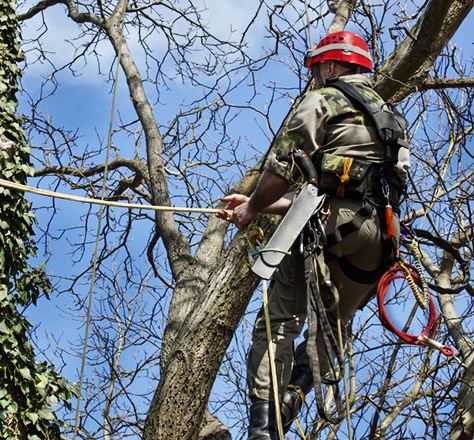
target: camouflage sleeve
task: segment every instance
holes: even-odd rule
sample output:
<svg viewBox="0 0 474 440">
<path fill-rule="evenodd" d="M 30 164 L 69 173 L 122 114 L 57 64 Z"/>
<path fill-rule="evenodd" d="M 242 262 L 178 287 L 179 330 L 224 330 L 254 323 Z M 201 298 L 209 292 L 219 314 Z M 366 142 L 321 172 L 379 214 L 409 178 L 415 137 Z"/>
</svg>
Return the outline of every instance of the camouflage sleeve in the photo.
<svg viewBox="0 0 474 440">
<path fill-rule="evenodd" d="M 281 133 L 276 140 L 264 166 L 264 169 L 278 175 L 286 180 L 290 182 L 293 169 L 292 164 L 292 153 L 297 149 L 302 149 L 311 156 L 319 149 L 319 145 L 323 145 L 330 111 L 325 98 L 315 90 L 307 93 L 296 110 L 291 120 L 288 125 L 288 129 Z"/>
</svg>

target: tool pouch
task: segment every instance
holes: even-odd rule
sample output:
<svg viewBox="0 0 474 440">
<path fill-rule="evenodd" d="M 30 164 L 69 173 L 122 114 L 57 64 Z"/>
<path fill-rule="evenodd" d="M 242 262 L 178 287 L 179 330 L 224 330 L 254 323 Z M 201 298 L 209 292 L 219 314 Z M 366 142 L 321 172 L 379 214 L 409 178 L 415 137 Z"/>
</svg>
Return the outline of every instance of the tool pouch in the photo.
<svg viewBox="0 0 474 440">
<path fill-rule="evenodd" d="M 340 198 L 346 198 L 354 200 L 361 200 L 365 199 L 372 187 L 373 181 L 372 174 L 373 176 L 372 162 L 356 158 L 349 158 L 328 153 L 324 153 L 320 161 L 319 184 L 320 191 Z"/>
</svg>

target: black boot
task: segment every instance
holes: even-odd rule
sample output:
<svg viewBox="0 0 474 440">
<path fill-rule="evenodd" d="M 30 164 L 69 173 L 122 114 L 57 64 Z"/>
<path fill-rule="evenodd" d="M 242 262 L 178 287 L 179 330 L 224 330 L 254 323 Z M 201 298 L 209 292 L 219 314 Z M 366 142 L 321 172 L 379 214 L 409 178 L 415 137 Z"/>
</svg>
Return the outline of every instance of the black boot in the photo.
<svg viewBox="0 0 474 440">
<path fill-rule="evenodd" d="M 275 411 L 275 406 L 273 402 L 266 401 L 255 398 L 251 398 L 250 415 L 248 433 L 248 440 L 278 440 L 278 432 Z"/>
<path fill-rule="evenodd" d="M 295 419 L 300 411 L 307 393 L 312 389 L 313 383 L 313 377 L 311 369 L 308 365 L 298 365 L 293 369 L 289 385 L 283 397 L 281 408 L 283 429 L 286 434 L 290 428 L 292 423 Z"/>
</svg>

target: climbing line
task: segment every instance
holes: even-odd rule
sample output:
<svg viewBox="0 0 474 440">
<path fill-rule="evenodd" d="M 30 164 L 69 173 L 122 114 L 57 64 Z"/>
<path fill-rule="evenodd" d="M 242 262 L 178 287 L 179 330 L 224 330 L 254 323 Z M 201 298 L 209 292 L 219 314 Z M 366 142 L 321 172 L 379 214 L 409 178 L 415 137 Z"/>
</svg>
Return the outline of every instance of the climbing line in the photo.
<svg viewBox="0 0 474 440">
<path fill-rule="evenodd" d="M 135 204 L 104 200 L 103 198 L 99 199 L 71 195 L 33 187 L 18 183 L 2 179 L 0 179 L 0 186 L 44 196 L 71 201 L 105 206 L 109 206 L 130 209 L 137 209 L 157 211 L 168 212 L 181 212 L 200 213 L 213 214 L 218 213 L 221 209 L 211 208 L 192 208 L 184 207 L 162 206 Z"/>
<path fill-rule="evenodd" d="M 298 417 L 295 418 L 295 423 L 299 432 L 300 437 L 304 440 L 308 439 L 307 438 L 303 429 L 299 421 Z"/>
<path fill-rule="evenodd" d="M 270 367 L 272 379 L 272 384 L 274 399 L 276 417 L 279 439 L 284 440 L 284 434 L 281 415 L 277 374 L 276 369 L 275 358 L 274 343 L 272 339 L 270 316 L 268 305 L 268 294 L 267 281 L 262 279 L 263 301 L 263 305 L 266 328 L 268 347 L 268 353 L 270 361 Z"/>
<path fill-rule="evenodd" d="M 268 349 L 268 355 L 269 359 L 272 385 L 278 434 L 279 440 L 284 440 L 284 432 L 281 414 L 278 382 L 275 359 L 275 351 L 272 333 L 269 306 L 269 300 L 267 280 L 262 279 L 263 303 L 263 308 Z M 265 239 L 263 230 L 255 224 L 253 223 L 246 228 L 246 238 L 253 255 L 261 253 L 262 249 L 258 247 L 264 243 Z"/>
<path fill-rule="evenodd" d="M 349 400 L 350 396 L 349 387 L 347 379 L 347 373 L 344 365 L 342 365 L 341 369 L 343 384 L 344 395 L 345 401 L 345 409 L 348 434 L 348 440 L 352 440 L 353 438 L 352 425 L 351 421 L 350 402 Z M 338 311 L 337 316 L 337 328 L 339 349 L 343 360 L 345 357 L 345 352 L 342 331 L 342 325 L 340 315 Z"/>
<path fill-rule="evenodd" d="M 313 48 L 312 45 L 312 39 L 311 26 L 311 22 L 309 14 L 309 7 L 308 0 L 305 0 L 305 12 L 307 24 L 307 42 L 308 50 L 310 50 Z"/>
<path fill-rule="evenodd" d="M 79 429 L 80 419 L 80 414 L 82 395 L 82 389 L 84 380 L 86 361 L 88 349 L 88 342 L 91 322 L 92 320 L 92 309 L 97 269 L 99 256 L 100 238 L 100 232 L 102 228 L 102 220 L 104 207 L 103 205 L 99 208 L 94 252 L 93 259 L 90 285 L 88 295 L 88 304 L 87 308 L 85 328 L 83 348 L 81 359 L 80 378 L 78 388 L 77 400 L 73 438 L 75 440 Z M 114 116 L 116 104 L 116 99 L 118 84 L 118 80 L 120 61 L 119 53 L 117 56 L 113 87 L 111 109 L 109 121 L 108 137 L 106 151 L 105 164 L 102 182 L 101 195 L 101 199 L 105 198 L 109 159 L 112 141 Z"/>
</svg>

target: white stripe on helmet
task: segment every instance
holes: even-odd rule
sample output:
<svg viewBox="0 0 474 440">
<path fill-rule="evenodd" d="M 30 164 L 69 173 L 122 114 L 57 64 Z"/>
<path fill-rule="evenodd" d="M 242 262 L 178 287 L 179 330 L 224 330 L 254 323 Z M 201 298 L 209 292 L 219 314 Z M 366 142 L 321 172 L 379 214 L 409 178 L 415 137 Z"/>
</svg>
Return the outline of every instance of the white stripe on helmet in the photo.
<svg viewBox="0 0 474 440">
<path fill-rule="evenodd" d="M 311 56 L 313 57 L 331 50 L 346 50 L 355 53 L 359 54 L 370 60 L 372 62 L 371 56 L 369 52 L 356 46 L 350 44 L 340 43 L 335 43 L 333 44 L 329 44 L 317 49 L 312 51 Z"/>
</svg>

